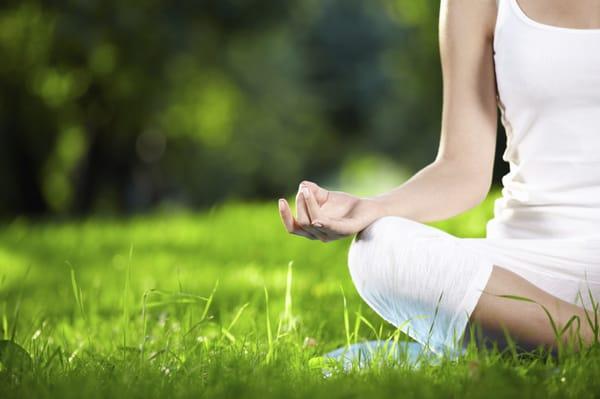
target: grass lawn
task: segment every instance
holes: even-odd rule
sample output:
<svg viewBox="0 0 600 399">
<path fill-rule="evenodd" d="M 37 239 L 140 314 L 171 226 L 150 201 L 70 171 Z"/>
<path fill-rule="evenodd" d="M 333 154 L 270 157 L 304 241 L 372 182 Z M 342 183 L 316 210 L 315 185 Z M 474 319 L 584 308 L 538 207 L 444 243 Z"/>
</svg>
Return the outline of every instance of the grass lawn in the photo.
<svg viewBox="0 0 600 399">
<path fill-rule="evenodd" d="M 346 261 L 350 238 L 326 244 L 287 235 L 279 221 L 276 200 L 271 203 L 226 203 L 203 213 L 171 213 L 120 219 L 93 219 L 62 223 L 31 223 L 21 219 L 0 227 L 0 339 L 13 340 L 28 352 L 32 361 L 14 355 L 10 367 L 0 365 L 0 398 L 21 397 L 115 397 L 212 397 L 233 398 L 250 397 L 371 398 L 394 397 L 566 397 L 600 397 L 600 351 L 597 347 L 583 354 L 566 354 L 560 358 L 508 352 L 471 351 L 462 359 L 414 369 L 405 366 L 373 368 L 363 372 L 339 373 L 324 379 L 320 370 L 309 365 L 309 359 L 351 341 L 389 337 L 396 331 L 362 303 L 349 278 Z M 495 193 L 476 209 L 436 225 L 458 236 L 483 236 Z"/>
</svg>

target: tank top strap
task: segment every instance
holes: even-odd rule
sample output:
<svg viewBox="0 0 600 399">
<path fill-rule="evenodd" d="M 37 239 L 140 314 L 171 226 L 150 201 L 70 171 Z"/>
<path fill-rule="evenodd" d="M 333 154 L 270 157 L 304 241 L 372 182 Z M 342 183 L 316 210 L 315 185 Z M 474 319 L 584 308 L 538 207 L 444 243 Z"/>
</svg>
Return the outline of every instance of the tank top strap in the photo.
<svg viewBox="0 0 600 399">
<path fill-rule="evenodd" d="M 509 8 L 510 6 L 509 2 L 513 0 L 494 0 L 496 1 L 497 9 L 497 14 L 498 12 L 497 18 L 499 18 L 506 14 L 507 8 Z"/>
<path fill-rule="evenodd" d="M 506 25 L 511 23 L 506 19 L 510 19 L 510 6 L 511 8 L 510 2 L 511 0 L 496 0 L 497 8 L 497 12 L 494 31 L 493 45 L 496 49 L 498 37 L 502 35 L 502 30 L 506 29 Z"/>
</svg>

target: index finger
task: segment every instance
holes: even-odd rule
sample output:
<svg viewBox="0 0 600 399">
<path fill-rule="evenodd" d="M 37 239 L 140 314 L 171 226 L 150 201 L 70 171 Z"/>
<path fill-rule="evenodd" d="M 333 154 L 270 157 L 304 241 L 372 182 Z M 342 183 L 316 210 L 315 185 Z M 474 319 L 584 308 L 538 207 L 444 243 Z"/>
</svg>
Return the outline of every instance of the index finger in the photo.
<svg viewBox="0 0 600 399">
<path fill-rule="evenodd" d="M 320 207 L 318 204 L 316 199 L 311 191 L 308 187 L 304 186 L 301 190 L 305 200 L 306 206 L 307 204 L 307 209 L 311 223 L 318 219 L 320 215 L 321 211 Z"/>
<path fill-rule="evenodd" d="M 294 218 L 291 212 L 291 210 L 285 199 L 279 199 L 278 203 L 280 216 L 284 225 L 286 229 L 289 233 L 294 234 L 308 238 L 314 240 L 317 238 L 303 229 L 301 227 Z"/>
</svg>

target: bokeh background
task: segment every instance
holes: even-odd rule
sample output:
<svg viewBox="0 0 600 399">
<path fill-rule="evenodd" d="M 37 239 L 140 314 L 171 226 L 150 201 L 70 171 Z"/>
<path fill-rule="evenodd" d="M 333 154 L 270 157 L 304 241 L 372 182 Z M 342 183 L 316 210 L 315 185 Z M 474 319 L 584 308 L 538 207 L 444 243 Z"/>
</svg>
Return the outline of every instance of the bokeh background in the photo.
<svg viewBox="0 0 600 399">
<path fill-rule="evenodd" d="M 294 193 L 301 179 L 311 179 L 331 189 L 341 189 L 357 194 L 372 194 L 395 187 L 435 158 L 439 138 L 442 84 L 438 45 L 439 0 L 202 0 L 187 2 L 157 0 L 58 0 L 51 1 L 5 0 L 0 7 L 0 219 L 11 219 L 17 216 L 63 218 L 92 214 L 127 214 L 174 208 L 201 209 L 226 200 L 267 200 Z M 502 131 L 498 136 L 495 182 L 506 172 L 500 158 L 504 145 Z"/>
</svg>

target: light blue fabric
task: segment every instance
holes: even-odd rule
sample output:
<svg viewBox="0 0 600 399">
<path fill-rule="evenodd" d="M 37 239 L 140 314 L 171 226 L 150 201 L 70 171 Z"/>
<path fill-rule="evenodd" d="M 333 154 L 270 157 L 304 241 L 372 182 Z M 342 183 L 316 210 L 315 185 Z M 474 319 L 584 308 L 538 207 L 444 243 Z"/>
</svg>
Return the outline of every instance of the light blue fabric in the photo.
<svg viewBox="0 0 600 399">
<path fill-rule="evenodd" d="M 391 340 L 373 340 L 362 342 L 348 346 L 341 347 L 322 356 L 326 364 L 333 365 L 331 364 L 340 365 L 344 371 L 349 371 L 355 368 L 362 369 L 377 364 L 391 364 L 406 365 L 412 367 L 418 367 L 422 361 L 426 361 L 431 364 L 439 362 L 440 356 L 417 342 L 400 341 L 395 343 Z M 332 368 L 323 368 L 325 376 L 330 376 L 332 373 Z"/>
</svg>

